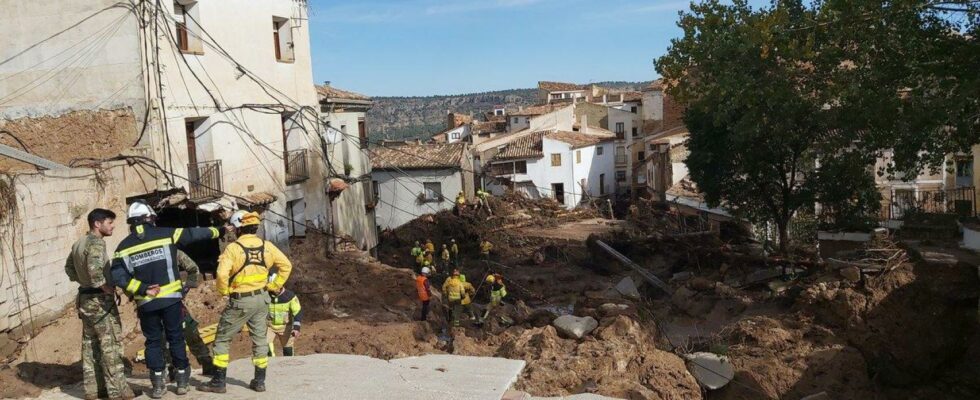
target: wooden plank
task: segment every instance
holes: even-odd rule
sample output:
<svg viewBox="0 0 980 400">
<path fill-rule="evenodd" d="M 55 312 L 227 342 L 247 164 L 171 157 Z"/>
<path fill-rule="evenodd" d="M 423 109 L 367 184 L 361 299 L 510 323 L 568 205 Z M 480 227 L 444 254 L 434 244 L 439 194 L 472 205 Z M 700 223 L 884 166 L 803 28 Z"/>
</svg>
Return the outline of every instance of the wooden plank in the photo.
<svg viewBox="0 0 980 400">
<path fill-rule="evenodd" d="M 672 291 L 668 285 L 650 272 L 634 262 L 624 255 L 620 253 L 607 244 L 600 240 L 595 242 L 604 250 L 615 258 L 635 271 L 648 282 L 669 295 L 671 295 Z"/>
</svg>

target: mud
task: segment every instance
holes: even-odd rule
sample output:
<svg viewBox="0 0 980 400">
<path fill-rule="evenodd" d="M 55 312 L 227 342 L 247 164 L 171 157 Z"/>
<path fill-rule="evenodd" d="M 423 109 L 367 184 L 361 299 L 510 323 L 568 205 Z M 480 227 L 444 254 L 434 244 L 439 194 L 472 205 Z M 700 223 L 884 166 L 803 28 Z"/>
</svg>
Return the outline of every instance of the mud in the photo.
<svg viewBox="0 0 980 400">
<path fill-rule="evenodd" d="M 24 118 L 0 121 L 0 130 L 10 131 L 0 134 L 0 143 L 22 150 L 26 147 L 30 153 L 68 166 L 73 159 L 94 158 L 100 159 L 114 156 L 135 145 L 140 129 L 132 110 L 128 109 L 88 111 L 74 111 L 55 117 Z M 4 157 L 0 161 L 0 171 L 34 170 L 35 166 Z"/>
</svg>

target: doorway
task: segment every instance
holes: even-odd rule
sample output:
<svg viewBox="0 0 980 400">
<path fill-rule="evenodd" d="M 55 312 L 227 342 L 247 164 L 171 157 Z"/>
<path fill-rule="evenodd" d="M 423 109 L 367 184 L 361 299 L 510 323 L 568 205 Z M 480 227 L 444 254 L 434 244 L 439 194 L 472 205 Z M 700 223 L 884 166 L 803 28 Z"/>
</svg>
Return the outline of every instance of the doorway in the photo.
<svg viewBox="0 0 980 400">
<path fill-rule="evenodd" d="M 558 202 L 564 205 L 565 204 L 564 193 L 564 187 L 563 183 L 552 183 L 552 189 L 554 197 Z"/>
<path fill-rule="evenodd" d="M 287 223 L 289 227 L 289 237 L 305 237 L 306 228 L 305 221 L 305 199 L 301 198 L 296 200 L 290 201 L 287 204 L 287 214 L 290 220 Z"/>
</svg>

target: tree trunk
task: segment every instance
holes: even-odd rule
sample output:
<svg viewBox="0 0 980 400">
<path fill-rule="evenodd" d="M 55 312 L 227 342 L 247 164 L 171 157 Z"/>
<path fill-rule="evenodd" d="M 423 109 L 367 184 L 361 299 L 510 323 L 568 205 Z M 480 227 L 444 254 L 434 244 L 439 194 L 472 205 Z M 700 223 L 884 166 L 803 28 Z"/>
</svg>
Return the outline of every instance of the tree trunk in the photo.
<svg viewBox="0 0 980 400">
<path fill-rule="evenodd" d="M 779 238 L 779 253 L 782 255 L 787 255 L 788 253 L 789 242 L 788 233 L 788 218 L 777 221 L 778 234 Z"/>
</svg>

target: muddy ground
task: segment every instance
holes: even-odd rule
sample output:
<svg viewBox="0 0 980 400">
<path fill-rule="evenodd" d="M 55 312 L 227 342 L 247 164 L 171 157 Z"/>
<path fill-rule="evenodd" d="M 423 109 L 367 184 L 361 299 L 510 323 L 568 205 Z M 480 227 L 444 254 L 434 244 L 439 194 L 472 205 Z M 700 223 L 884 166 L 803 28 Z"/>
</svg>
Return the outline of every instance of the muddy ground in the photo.
<svg viewBox="0 0 980 400">
<path fill-rule="evenodd" d="M 633 399 L 797 399 L 825 391 L 831 399 L 980 399 L 980 340 L 976 306 L 980 291 L 975 260 L 954 252 L 962 261 L 939 265 L 922 260 L 915 248 L 909 248 L 910 259 L 884 274 L 868 275 L 863 282 L 852 282 L 833 269 L 802 256 L 792 260 L 766 257 L 737 229 L 726 227 L 720 236 L 671 236 L 672 219 L 652 212 L 630 219 L 629 226 L 595 220 L 592 212 L 569 212 L 548 201 L 494 199 L 494 216 L 470 213 L 459 217 L 446 213 L 423 217 L 400 229 L 383 233 L 379 261 L 356 251 L 325 256 L 321 239 L 313 236 L 292 244 L 295 273 L 289 284 L 300 296 L 306 315 L 297 353 L 357 353 L 386 359 L 441 352 L 522 359 L 529 363 L 515 387 L 539 396 L 590 393 Z M 412 242 L 430 238 L 439 246 L 455 237 L 462 247 L 464 272 L 473 283 L 492 271 L 506 276 L 510 305 L 481 325 L 468 320 L 461 329 L 446 330 L 440 306 L 435 306 L 428 322 L 416 321 L 418 310 L 413 280 Z M 78 381 L 77 319 L 67 314 L 24 348 L 18 361 L 0 371 L 0 397 L 34 396 L 42 389 Z M 599 237 L 670 284 L 670 296 L 641 284 L 642 298 L 626 298 L 610 289 L 631 271 L 595 249 Z M 695 351 L 710 351 L 727 355 L 736 369 L 735 379 L 722 390 L 703 392 L 680 355 Z M 549 323 L 561 313 L 595 317 L 600 327 L 579 341 L 563 337 Z M 187 303 L 202 324 L 216 323 L 223 301 L 207 286 L 193 293 Z M 785 278 L 745 285 L 752 273 L 771 267 L 798 268 L 804 272 Z M 126 355 L 129 360 L 143 343 L 129 310 L 123 324 L 128 330 Z M 477 260 L 477 241 L 485 236 L 496 245 L 491 264 Z M 249 356 L 247 339 L 240 335 L 232 348 L 234 358 Z M 135 362 L 132 373 L 145 377 L 145 366 Z M 486 288 L 481 288 L 476 303 L 486 303 Z M 446 276 L 433 276 L 436 288 Z"/>
</svg>

